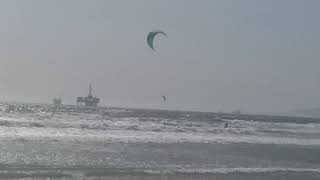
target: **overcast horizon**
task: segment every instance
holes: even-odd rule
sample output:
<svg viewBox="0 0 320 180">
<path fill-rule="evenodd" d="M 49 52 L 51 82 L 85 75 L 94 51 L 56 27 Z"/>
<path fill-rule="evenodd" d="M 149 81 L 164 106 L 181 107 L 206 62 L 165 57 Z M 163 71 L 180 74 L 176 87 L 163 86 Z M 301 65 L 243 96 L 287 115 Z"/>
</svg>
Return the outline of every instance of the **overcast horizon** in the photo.
<svg viewBox="0 0 320 180">
<path fill-rule="evenodd" d="M 69 0 L 65 1 L 35 0 L 22 1 L 16 0 L 5 0 L 0 2 L 0 83 L 0 101 L 13 101 L 51 103 L 52 98 L 59 97 L 67 104 L 76 104 L 76 96 L 87 96 L 89 83 L 93 82 L 93 93 L 100 98 L 103 106 L 204 111 L 219 111 L 228 112 L 238 109 L 244 112 L 287 112 L 292 110 L 314 108 L 320 107 L 320 69 L 320 38 L 319 9 L 320 1 L 278 0 L 261 1 L 249 0 L 238 1 L 234 0 L 204 0 L 200 1 L 186 0 L 163 0 L 159 1 L 141 0 L 132 1 L 118 0 Z M 146 37 L 149 31 L 160 29 L 167 33 L 168 37 L 160 36 L 155 39 L 156 52 L 152 51 L 146 44 Z M 167 96 L 167 103 L 162 102 L 162 95 Z"/>
</svg>

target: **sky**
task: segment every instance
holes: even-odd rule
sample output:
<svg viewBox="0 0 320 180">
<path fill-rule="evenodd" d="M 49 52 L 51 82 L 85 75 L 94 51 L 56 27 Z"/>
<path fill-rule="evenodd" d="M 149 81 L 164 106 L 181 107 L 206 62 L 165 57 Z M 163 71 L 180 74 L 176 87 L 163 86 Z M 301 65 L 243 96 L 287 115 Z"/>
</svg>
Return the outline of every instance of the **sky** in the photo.
<svg viewBox="0 0 320 180">
<path fill-rule="evenodd" d="M 320 22 L 320 0 L 270 0 L 266 1 L 246 0 L 157 0 L 24 0 L 1 0 L 0 8 L 0 101 L 11 101 L 51 103 L 52 98 L 60 96 L 65 104 L 75 104 L 76 96 L 87 96 L 89 83 L 92 82 L 95 95 L 101 98 L 102 106 L 211 111 L 220 111 L 227 112 L 238 109 L 244 112 L 284 112 L 297 109 L 320 107 Z M 146 40 L 147 33 L 153 30 L 163 30 L 169 37 L 158 36 L 155 41 L 156 52 L 147 47 Z M 162 95 L 167 96 L 167 103 L 162 102 Z"/>
</svg>

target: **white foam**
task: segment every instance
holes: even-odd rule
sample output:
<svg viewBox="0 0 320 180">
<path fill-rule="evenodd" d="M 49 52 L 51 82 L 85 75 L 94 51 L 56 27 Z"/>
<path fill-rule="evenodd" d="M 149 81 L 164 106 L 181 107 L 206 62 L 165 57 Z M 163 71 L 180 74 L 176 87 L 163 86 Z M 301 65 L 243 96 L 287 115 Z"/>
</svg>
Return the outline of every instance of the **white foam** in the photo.
<svg viewBox="0 0 320 180">
<path fill-rule="evenodd" d="M 121 118 L 106 116 L 102 116 L 98 114 L 72 113 L 59 113 L 53 115 L 49 113 L 36 113 L 26 114 L 12 113 L 10 114 L 3 114 L 0 118 L 0 137 L 11 138 L 9 137 L 38 138 L 67 139 L 72 140 L 92 140 L 116 142 L 143 142 L 166 143 L 188 142 L 193 143 L 245 143 L 268 144 L 284 144 L 307 145 L 320 145 L 320 124 L 275 123 L 239 120 L 231 120 L 228 128 L 224 130 L 222 122 L 210 122 L 191 120 L 181 120 L 152 117 L 148 118 L 128 117 Z"/>
<path fill-rule="evenodd" d="M 243 168 L 239 167 L 241 168 L 224 168 L 204 169 L 199 169 L 191 168 L 193 169 L 182 168 L 174 170 L 168 171 L 166 172 L 168 173 L 172 173 L 176 172 L 183 173 L 220 173 L 224 174 L 233 173 L 260 173 L 279 172 L 300 172 L 298 173 L 307 172 L 311 172 L 320 173 L 320 169 L 312 168 L 287 168 L 283 167 L 267 168 Z"/>
<path fill-rule="evenodd" d="M 16 127 L 0 127 L 0 138 L 8 139 L 13 138 L 22 138 L 31 140 L 40 139 L 52 139 L 64 141 L 66 140 L 73 141 L 95 141 L 114 142 L 137 143 L 144 143 L 148 142 L 159 143 L 178 143 L 182 142 L 187 143 L 244 143 L 267 144 L 283 144 L 306 145 L 320 145 L 320 139 L 303 139 L 284 137 L 265 137 L 250 135 L 241 135 L 243 136 L 235 135 L 218 135 L 207 133 L 173 132 L 158 132 L 146 131 L 124 130 L 106 130 L 108 131 L 84 129 L 70 128 L 59 129 L 51 128 L 38 128 Z"/>
</svg>

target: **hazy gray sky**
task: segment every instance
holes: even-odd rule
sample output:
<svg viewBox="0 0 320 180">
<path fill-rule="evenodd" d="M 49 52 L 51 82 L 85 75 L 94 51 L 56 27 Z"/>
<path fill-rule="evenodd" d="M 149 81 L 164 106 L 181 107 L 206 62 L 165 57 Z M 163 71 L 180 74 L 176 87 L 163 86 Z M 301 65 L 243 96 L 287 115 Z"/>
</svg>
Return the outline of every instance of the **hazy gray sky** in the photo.
<svg viewBox="0 0 320 180">
<path fill-rule="evenodd" d="M 263 1 L 251 0 L 156 0 L 6 0 L 1 0 L 0 5 L 0 99 L 7 101 L 50 102 L 53 97 L 62 97 L 65 103 L 75 103 L 76 96 L 87 95 L 88 85 L 92 80 L 94 87 L 94 93 L 102 99 L 102 104 L 108 106 L 180 109 L 215 111 L 229 111 L 235 109 L 240 109 L 246 112 L 258 112 L 285 111 L 302 108 L 320 107 L 320 22 L 320 0 L 267 0 Z M 157 52 L 152 52 L 146 45 L 146 34 L 153 29 L 162 29 L 168 34 L 169 38 L 157 37 L 155 44 Z M 165 105 L 161 102 L 161 95 L 165 95 L 169 98 Z"/>
</svg>

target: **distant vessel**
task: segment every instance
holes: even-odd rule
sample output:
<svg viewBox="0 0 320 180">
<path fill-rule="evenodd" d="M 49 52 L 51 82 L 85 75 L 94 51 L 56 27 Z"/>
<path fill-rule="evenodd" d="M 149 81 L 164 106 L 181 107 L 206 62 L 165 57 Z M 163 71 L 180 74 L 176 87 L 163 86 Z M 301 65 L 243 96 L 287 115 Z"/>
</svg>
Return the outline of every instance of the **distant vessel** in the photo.
<svg viewBox="0 0 320 180">
<path fill-rule="evenodd" d="M 62 99 L 60 98 L 54 98 L 53 101 L 53 105 L 58 106 L 62 104 Z"/>
<path fill-rule="evenodd" d="M 96 97 L 95 98 L 92 94 L 92 87 L 90 83 L 89 89 L 89 93 L 87 97 L 77 97 L 77 105 L 83 105 L 89 107 L 97 107 L 97 106 L 100 101 L 100 99 Z"/>
<path fill-rule="evenodd" d="M 233 113 L 232 114 L 240 115 L 241 113 L 241 111 L 239 110 L 235 110 L 231 112 Z"/>
</svg>

